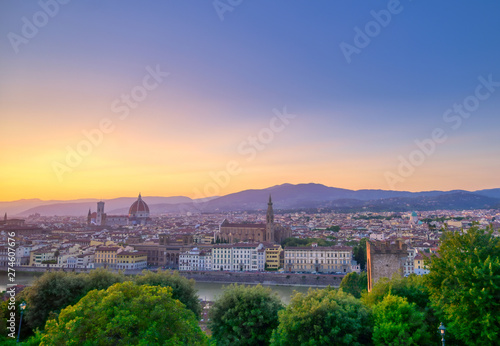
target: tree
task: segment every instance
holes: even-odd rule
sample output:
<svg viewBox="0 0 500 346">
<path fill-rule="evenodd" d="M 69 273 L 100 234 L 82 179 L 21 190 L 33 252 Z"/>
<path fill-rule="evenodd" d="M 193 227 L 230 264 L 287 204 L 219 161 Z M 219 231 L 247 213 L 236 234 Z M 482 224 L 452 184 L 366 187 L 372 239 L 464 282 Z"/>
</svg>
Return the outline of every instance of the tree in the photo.
<svg viewBox="0 0 500 346">
<path fill-rule="evenodd" d="M 209 327 L 218 345 L 268 345 L 272 332 L 278 326 L 278 313 L 283 307 L 280 299 L 276 293 L 273 294 L 271 289 L 258 285 L 253 287 L 235 284 L 225 288 L 222 296 L 218 297 L 210 310 L 210 318 Z"/>
<path fill-rule="evenodd" d="M 100 290 L 102 289 L 106 289 L 116 283 L 119 283 L 125 281 L 125 276 L 121 273 L 114 273 L 102 268 L 90 271 L 88 274 L 83 274 L 85 285 L 85 292 L 88 292 L 94 289 Z"/>
<path fill-rule="evenodd" d="M 425 313 L 418 311 L 415 303 L 410 303 L 404 298 L 389 294 L 384 297 L 382 301 L 376 305 L 373 310 L 374 323 L 373 338 L 375 345 L 417 345 L 430 344 L 430 337 L 425 320 Z"/>
<path fill-rule="evenodd" d="M 150 271 L 144 270 L 141 275 L 137 275 L 134 281 L 139 285 L 146 285 L 168 287 L 172 287 L 172 297 L 175 299 L 179 299 L 189 309 L 194 312 L 197 317 L 199 317 L 201 313 L 201 305 L 198 298 L 197 291 L 195 287 L 195 280 L 189 280 L 181 275 L 177 272 L 170 273 L 170 272 L 160 270 L 156 273 Z"/>
<path fill-rule="evenodd" d="M 340 288 L 345 292 L 351 294 L 356 298 L 361 298 L 361 293 L 367 290 L 367 272 L 362 272 L 359 274 L 355 272 L 351 272 L 346 275 L 341 281 Z"/>
<path fill-rule="evenodd" d="M 354 258 L 358 263 L 360 266 L 360 270 L 365 270 L 366 266 L 367 256 L 366 244 L 367 238 L 362 238 L 359 243 L 359 244 L 353 247 L 353 254 Z"/>
<path fill-rule="evenodd" d="M 307 238 L 303 239 L 291 237 L 283 240 L 282 245 L 284 247 L 306 246 L 310 246 L 314 243 L 315 243 L 319 246 L 332 246 L 336 245 L 336 241 L 329 241 L 324 239 L 318 238 Z"/>
<path fill-rule="evenodd" d="M 271 345 L 357 345 L 371 343 L 372 324 L 369 310 L 361 302 L 345 292 L 328 287 L 324 289 L 309 290 L 307 296 L 296 292 L 287 308 L 279 314 L 279 326 L 273 333 Z"/>
<path fill-rule="evenodd" d="M 408 303 L 414 303 L 419 311 L 425 314 L 425 322 L 429 330 L 438 326 L 439 322 L 435 316 L 435 312 L 431 305 L 429 295 L 429 291 L 424 281 L 424 277 L 415 275 L 413 274 L 407 277 L 402 277 L 396 274 L 392 279 L 384 278 L 380 279 L 373 287 L 370 293 L 366 292 L 362 293 L 362 301 L 367 305 L 373 307 L 382 301 L 389 294 L 407 299 Z M 432 343 L 437 343 L 439 339 L 437 333 L 431 333 Z"/>
<path fill-rule="evenodd" d="M 385 278 L 380 279 L 373 287 L 370 293 L 366 292 L 362 295 L 362 299 L 365 304 L 372 307 L 383 300 L 386 295 L 390 294 L 405 298 L 411 303 L 415 303 L 420 309 L 425 310 L 429 305 L 429 292 L 425 284 L 423 276 L 411 275 L 407 277 L 402 277 L 396 274 L 391 279 Z"/>
<path fill-rule="evenodd" d="M 131 282 L 114 284 L 106 290 L 92 290 L 74 306 L 69 306 L 62 310 L 57 319 L 49 320 L 45 328 L 45 332 L 41 338 L 41 345 L 188 345 L 207 345 L 206 337 L 199 327 L 195 315 L 179 301 L 172 298 L 172 288 L 146 285 L 139 286 Z"/>
<path fill-rule="evenodd" d="M 430 272 L 425 278 L 430 294 L 430 299 L 440 319 L 445 323 L 449 333 L 469 345 L 500 345 L 500 238 L 493 236 L 493 229 L 483 230 L 473 225 L 469 230 L 460 232 L 444 232 L 439 252 L 439 256 L 433 255 L 429 266 Z"/>
<path fill-rule="evenodd" d="M 23 292 L 27 305 L 25 314 L 26 324 L 33 329 L 38 328 L 42 329 L 45 325 L 47 319 L 55 317 L 59 311 L 69 305 L 75 304 L 89 291 L 95 289 L 105 289 L 113 284 L 125 280 L 123 275 L 110 272 L 104 269 L 98 269 L 86 274 L 80 274 L 61 272 L 46 272 L 34 282 L 32 286 L 27 288 Z"/>
<path fill-rule="evenodd" d="M 86 292 L 84 279 L 80 274 L 60 272 L 46 272 L 34 282 L 32 286 L 26 289 L 26 294 L 25 298 L 27 306 L 24 316 L 26 323 L 30 328 L 34 329 L 38 328 L 42 329 L 49 317 L 54 316 L 63 308 L 71 304 L 74 304 L 84 296 Z"/>
</svg>

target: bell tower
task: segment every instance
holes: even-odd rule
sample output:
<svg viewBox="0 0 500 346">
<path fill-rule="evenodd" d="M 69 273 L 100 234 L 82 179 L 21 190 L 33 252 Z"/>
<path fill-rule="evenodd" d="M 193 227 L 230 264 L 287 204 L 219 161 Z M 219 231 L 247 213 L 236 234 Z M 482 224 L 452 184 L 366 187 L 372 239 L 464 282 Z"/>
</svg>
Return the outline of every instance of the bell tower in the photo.
<svg viewBox="0 0 500 346">
<path fill-rule="evenodd" d="M 272 200 L 270 194 L 269 199 L 267 212 L 266 219 L 266 234 L 265 241 L 269 242 L 273 242 L 275 241 L 274 236 L 274 213 L 272 205 L 273 205 Z"/>
<path fill-rule="evenodd" d="M 105 219 L 104 210 L 104 203 L 105 202 L 101 201 L 97 203 L 97 209 L 96 224 L 100 226 L 104 225 L 104 217 Z"/>
</svg>

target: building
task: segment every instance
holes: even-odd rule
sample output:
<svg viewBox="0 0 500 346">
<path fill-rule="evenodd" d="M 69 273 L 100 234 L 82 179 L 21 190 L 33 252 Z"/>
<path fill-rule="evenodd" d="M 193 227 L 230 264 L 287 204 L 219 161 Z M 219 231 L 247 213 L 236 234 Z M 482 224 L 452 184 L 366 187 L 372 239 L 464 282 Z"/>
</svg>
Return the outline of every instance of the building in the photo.
<svg viewBox="0 0 500 346">
<path fill-rule="evenodd" d="M 213 235 L 201 234 L 195 234 L 193 237 L 194 244 L 195 243 L 205 245 L 209 245 L 214 243 L 214 237 Z"/>
<path fill-rule="evenodd" d="M 239 271 L 263 271 L 265 264 L 265 252 L 263 244 L 253 243 L 238 243 L 233 245 L 225 244 L 215 244 L 212 251 L 212 270 Z"/>
<path fill-rule="evenodd" d="M 25 220 L 23 219 L 8 219 L 7 217 L 7 213 L 5 213 L 4 216 L 3 220 L 0 220 L 0 226 L 24 226 L 25 224 Z"/>
<path fill-rule="evenodd" d="M 207 271 L 212 270 L 212 258 L 211 251 L 207 250 L 201 250 L 196 247 L 192 249 L 184 252 L 180 254 L 179 259 L 179 270 L 184 271 L 196 271 L 198 270 L 203 271 Z"/>
<path fill-rule="evenodd" d="M 341 273 L 343 274 L 351 272 L 353 257 L 352 247 L 344 246 L 320 247 L 315 244 L 309 247 L 289 247 L 284 249 L 284 256 L 285 270 L 289 272 L 323 273 Z"/>
<path fill-rule="evenodd" d="M 219 228 L 216 240 L 227 243 L 250 242 L 259 242 L 279 243 L 286 238 L 291 237 L 291 229 L 274 222 L 274 214 L 271 196 L 269 196 L 268 208 L 266 215 L 266 224 L 253 223 L 231 223 L 226 219 L 224 219 Z"/>
<path fill-rule="evenodd" d="M 43 267 L 51 265 L 49 264 L 53 264 L 57 263 L 55 254 L 56 250 L 52 248 L 48 247 L 44 247 L 46 248 L 41 248 L 30 252 L 30 260 L 29 265 L 32 266 Z"/>
<path fill-rule="evenodd" d="M 95 255 L 95 267 L 116 268 L 117 260 L 117 254 L 123 250 L 123 248 L 116 246 L 100 246 L 96 248 Z"/>
<path fill-rule="evenodd" d="M 72 255 L 66 258 L 66 264 L 62 267 L 71 268 L 90 268 L 94 262 L 94 254 L 81 254 L 79 255 Z"/>
<path fill-rule="evenodd" d="M 403 275 L 404 269 L 404 263 L 407 261 L 408 255 L 407 245 L 400 240 L 396 240 L 393 244 L 389 241 L 383 242 L 375 242 L 367 241 L 367 264 L 368 286 L 368 292 L 371 292 L 373 286 L 380 278 L 384 277 L 391 278 L 393 274 Z"/>
<path fill-rule="evenodd" d="M 414 273 L 417 275 L 425 275 L 429 273 L 430 271 L 428 268 L 428 263 L 430 260 L 430 255 L 432 254 L 422 253 L 418 253 L 414 258 Z"/>
<path fill-rule="evenodd" d="M 283 248 L 279 245 L 275 244 L 277 245 L 272 245 L 265 248 L 265 268 L 271 270 L 276 270 L 280 268 L 281 266 L 280 259 Z"/>
<path fill-rule="evenodd" d="M 151 242 L 132 244 L 131 246 L 136 250 L 141 251 L 145 251 L 147 254 L 147 265 L 155 267 L 162 267 L 170 269 L 178 269 L 179 265 L 180 253 L 185 251 L 189 247 L 184 244 L 169 244 L 168 239 L 171 239 L 167 236 L 163 237 L 160 235 L 160 243 Z M 189 238 L 185 239 L 189 241 Z"/>
<path fill-rule="evenodd" d="M 419 222 L 418 216 L 416 212 L 412 212 L 410 216 L 410 224 L 415 225 Z"/>
<path fill-rule="evenodd" d="M 95 226 L 118 225 L 116 226 L 133 225 L 142 225 L 147 224 L 150 220 L 150 213 L 148 205 L 142 199 L 141 194 L 139 194 L 138 199 L 130 206 L 128 215 L 107 215 L 104 211 L 105 202 L 101 201 L 97 203 L 97 211 L 92 213 L 90 209 L 89 209 L 87 217 L 87 224 Z"/>
<path fill-rule="evenodd" d="M 150 211 L 148 206 L 142 199 L 141 194 L 138 195 L 138 200 L 133 203 L 130 208 L 128 217 L 129 219 L 129 224 L 134 225 L 143 225 L 149 222 Z"/>
<path fill-rule="evenodd" d="M 116 254 L 116 260 L 117 258 L 116 267 L 117 269 L 121 269 L 138 270 L 143 269 L 147 267 L 147 253 L 143 251 L 122 251 Z"/>
<path fill-rule="evenodd" d="M 403 274 L 405 277 L 409 275 L 414 273 L 414 259 L 418 252 L 415 248 L 409 248 L 407 249 L 408 255 L 404 263 Z"/>
</svg>

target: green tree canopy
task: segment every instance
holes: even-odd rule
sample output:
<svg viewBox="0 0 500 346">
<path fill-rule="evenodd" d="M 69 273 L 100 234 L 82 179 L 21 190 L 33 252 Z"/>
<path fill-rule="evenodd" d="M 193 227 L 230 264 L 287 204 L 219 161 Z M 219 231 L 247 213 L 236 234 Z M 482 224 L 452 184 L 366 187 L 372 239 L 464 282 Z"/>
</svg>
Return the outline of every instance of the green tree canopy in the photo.
<svg viewBox="0 0 500 346">
<path fill-rule="evenodd" d="M 34 282 L 32 286 L 26 289 L 26 299 L 27 307 L 24 316 L 27 325 L 33 329 L 39 328 L 42 329 L 50 316 L 55 316 L 62 308 L 75 303 L 84 296 L 86 292 L 85 287 L 85 282 L 80 274 L 60 272 L 47 272 Z"/>
<path fill-rule="evenodd" d="M 366 266 L 367 256 L 366 244 L 367 238 L 362 238 L 359 243 L 359 244 L 354 246 L 353 249 L 353 256 L 354 258 L 360 266 L 360 270 L 365 270 Z"/>
<path fill-rule="evenodd" d="M 124 280 L 124 275 L 113 273 L 103 269 L 99 269 L 90 272 L 89 274 L 81 274 L 62 272 L 46 272 L 35 281 L 32 286 L 27 288 L 22 292 L 27 304 L 25 315 L 26 324 L 33 329 L 37 328 L 42 329 L 49 317 L 55 317 L 59 311 L 65 307 L 76 303 L 89 291 L 93 289 L 103 289 L 107 288 L 113 284 Z"/>
<path fill-rule="evenodd" d="M 114 273 L 102 268 L 101 268 L 90 271 L 88 274 L 81 274 L 85 282 L 85 288 L 86 292 L 88 292 L 95 289 L 99 290 L 106 289 L 116 283 L 122 282 L 126 280 L 125 276 L 121 273 Z"/>
<path fill-rule="evenodd" d="M 156 273 L 147 270 L 143 270 L 142 275 L 137 275 L 135 278 L 135 282 L 140 285 L 146 285 L 168 287 L 172 287 L 172 297 L 175 299 L 179 299 L 189 309 L 194 312 L 197 317 L 199 317 L 201 313 L 201 307 L 195 286 L 195 280 L 189 280 L 181 275 L 177 272 L 170 273 L 170 272 L 160 270 Z"/>
<path fill-rule="evenodd" d="M 224 289 L 222 296 L 218 297 L 210 310 L 210 318 L 209 327 L 212 333 L 214 339 L 218 345 L 268 345 L 272 332 L 278 326 L 278 311 L 283 308 L 281 301 L 277 294 L 273 294 L 271 288 L 265 288 L 260 285 L 255 286 L 231 285 Z"/>
<path fill-rule="evenodd" d="M 426 285 L 423 277 L 412 274 L 407 277 L 402 277 L 399 275 L 394 275 L 392 279 L 382 278 L 374 285 L 370 293 L 366 292 L 362 293 L 362 301 L 367 305 L 372 307 L 379 303 L 389 294 L 407 299 L 408 303 L 414 303 L 420 312 L 424 313 L 426 323 L 429 330 L 431 330 L 439 325 L 439 322 L 435 316 L 435 312 L 431 305 L 429 297 L 429 291 Z M 435 333 L 431 333 L 432 343 L 438 343 L 438 335 Z"/>
<path fill-rule="evenodd" d="M 448 332 L 469 345 L 500 345 L 500 238 L 494 237 L 492 229 L 482 230 L 473 225 L 469 230 L 460 232 L 444 232 L 438 256 L 433 256 L 430 265 L 430 273 L 424 277 L 429 288 L 431 301 L 438 315 L 446 325 Z"/>
<path fill-rule="evenodd" d="M 426 345 L 430 344 L 430 335 L 427 329 L 424 313 L 419 311 L 414 303 L 408 303 L 407 299 L 389 294 L 384 297 L 382 301 L 376 305 L 373 310 L 374 323 L 373 338 L 375 345 Z"/>
<path fill-rule="evenodd" d="M 386 295 L 390 294 L 406 298 L 411 303 L 415 303 L 420 309 L 426 309 L 429 305 L 429 292 L 422 276 L 412 275 L 406 277 L 402 277 L 399 275 L 394 275 L 392 279 L 382 278 L 374 285 L 370 293 L 366 292 L 361 296 L 364 303 L 372 307 L 383 300 Z"/>
<path fill-rule="evenodd" d="M 279 327 L 273 332 L 272 345 L 358 345 L 371 343 L 372 324 L 369 310 L 358 300 L 349 294 L 330 288 L 310 290 L 307 295 L 296 293 L 287 308 L 279 313 Z"/>
<path fill-rule="evenodd" d="M 337 244 L 335 241 L 329 241 L 324 239 L 318 238 L 305 238 L 303 239 L 291 237 L 284 240 L 283 239 L 282 246 L 285 247 L 310 246 L 314 243 L 317 243 L 319 247 L 320 246 L 333 246 Z"/>
<path fill-rule="evenodd" d="M 359 274 L 355 272 L 352 272 L 345 275 L 341 282 L 340 287 L 344 292 L 351 294 L 356 298 L 361 298 L 362 292 L 367 291 L 367 272 L 362 272 Z"/>
<path fill-rule="evenodd" d="M 45 332 L 42 336 L 41 346 L 46 345 L 207 345 L 206 337 L 199 327 L 195 315 L 178 300 L 172 298 L 172 289 L 167 287 L 143 285 L 139 286 L 131 282 L 114 284 L 106 290 L 92 290 L 76 304 L 63 309 L 57 319 L 49 320 L 45 328 Z"/>
</svg>

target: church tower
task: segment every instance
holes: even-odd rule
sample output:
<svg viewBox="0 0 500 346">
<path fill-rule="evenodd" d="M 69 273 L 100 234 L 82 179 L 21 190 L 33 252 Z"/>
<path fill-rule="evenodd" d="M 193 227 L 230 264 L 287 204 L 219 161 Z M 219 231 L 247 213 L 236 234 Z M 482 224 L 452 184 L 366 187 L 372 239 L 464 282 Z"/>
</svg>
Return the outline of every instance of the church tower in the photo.
<svg viewBox="0 0 500 346">
<path fill-rule="evenodd" d="M 104 217 L 105 219 L 104 210 L 104 203 L 105 202 L 101 201 L 97 203 L 97 209 L 96 224 L 100 226 L 104 225 Z"/>
<path fill-rule="evenodd" d="M 91 225 L 91 211 L 89 207 L 89 209 L 87 219 L 87 225 Z"/>
<path fill-rule="evenodd" d="M 266 239 L 264 239 L 268 242 L 273 242 L 275 241 L 274 232 L 274 213 L 272 205 L 273 205 L 272 200 L 270 194 L 269 199 L 267 212 L 266 219 Z"/>
</svg>

